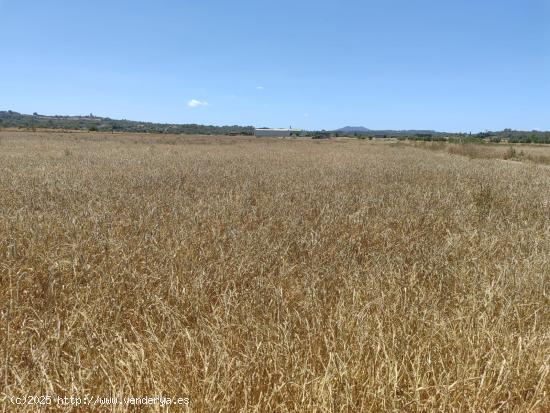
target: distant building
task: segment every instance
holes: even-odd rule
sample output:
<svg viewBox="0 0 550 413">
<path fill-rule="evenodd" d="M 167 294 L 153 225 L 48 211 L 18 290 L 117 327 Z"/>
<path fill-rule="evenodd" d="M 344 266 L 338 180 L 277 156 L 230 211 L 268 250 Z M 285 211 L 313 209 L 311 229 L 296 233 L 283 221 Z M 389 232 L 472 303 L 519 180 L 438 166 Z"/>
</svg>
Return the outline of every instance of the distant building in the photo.
<svg viewBox="0 0 550 413">
<path fill-rule="evenodd" d="M 300 130 L 287 128 L 256 128 L 254 135 L 257 137 L 287 137 L 291 136 L 291 134 L 300 132 Z"/>
</svg>

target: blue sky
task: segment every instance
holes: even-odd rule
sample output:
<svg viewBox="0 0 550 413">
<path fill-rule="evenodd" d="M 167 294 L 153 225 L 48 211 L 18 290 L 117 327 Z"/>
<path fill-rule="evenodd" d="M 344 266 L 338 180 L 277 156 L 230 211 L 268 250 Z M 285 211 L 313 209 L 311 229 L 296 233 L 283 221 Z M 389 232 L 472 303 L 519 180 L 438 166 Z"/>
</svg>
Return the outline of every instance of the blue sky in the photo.
<svg viewBox="0 0 550 413">
<path fill-rule="evenodd" d="M 92 114 L 127 119 L 177 123 L 229 124 L 316 129 L 361 125 L 375 129 L 434 129 L 448 131 L 475 131 L 508 128 L 550 130 L 550 0 L 421 0 L 333 1 L 289 0 L 219 1 L 208 0 L 106 1 L 50 1 L 0 0 L 0 110 L 47 114 Z"/>
</svg>

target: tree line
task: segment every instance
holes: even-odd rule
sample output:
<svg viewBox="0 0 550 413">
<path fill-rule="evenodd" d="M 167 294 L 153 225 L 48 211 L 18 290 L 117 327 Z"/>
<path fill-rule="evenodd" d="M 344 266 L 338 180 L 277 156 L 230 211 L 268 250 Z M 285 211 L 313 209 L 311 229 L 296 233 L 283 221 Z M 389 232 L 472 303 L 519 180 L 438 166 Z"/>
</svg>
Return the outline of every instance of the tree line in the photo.
<svg viewBox="0 0 550 413">
<path fill-rule="evenodd" d="M 47 116 L 36 113 L 32 115 L 23 114 L 12 111 L 0 111 L 0 126 L 5 128 L 46 129 L 76 130 L 110 132 L 130 132 L 153 133 L 198 134 L 210 135 L 233 134 L 254 135 L 254 127 L 250 126 L 242 126 L 236 125 L 220 126 L 193 124 L 169 124 L 124 120 L 119 120 L 103 117 L 98 117 L 91 114 L 87 116 Z"/>
</svg>

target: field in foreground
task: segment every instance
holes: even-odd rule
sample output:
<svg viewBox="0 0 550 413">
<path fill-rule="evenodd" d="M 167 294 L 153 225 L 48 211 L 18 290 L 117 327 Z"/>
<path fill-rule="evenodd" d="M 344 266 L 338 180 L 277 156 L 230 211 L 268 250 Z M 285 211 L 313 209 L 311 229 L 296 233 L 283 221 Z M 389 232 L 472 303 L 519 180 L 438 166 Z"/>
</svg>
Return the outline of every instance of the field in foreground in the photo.
<svg viewBox="0 0 550 413">
<path fill-rule="evenodd" d="M 541 412 L 549 410 L 550 340 L 550 168 L 544 165 L 489 159 L 473 159 L 444 152 L 365 141 L 320 142 L 162 136 L 2 132 L 0 144 L 0 404 L 8 411 L 25 411 L 2 396 L 34 395 L 123 397 L 164 396 L 189 397 L 191 411 L 488 411 Z M 128 407 L 120 404 L 112 411 L 124 411 Z"/>
</svg>

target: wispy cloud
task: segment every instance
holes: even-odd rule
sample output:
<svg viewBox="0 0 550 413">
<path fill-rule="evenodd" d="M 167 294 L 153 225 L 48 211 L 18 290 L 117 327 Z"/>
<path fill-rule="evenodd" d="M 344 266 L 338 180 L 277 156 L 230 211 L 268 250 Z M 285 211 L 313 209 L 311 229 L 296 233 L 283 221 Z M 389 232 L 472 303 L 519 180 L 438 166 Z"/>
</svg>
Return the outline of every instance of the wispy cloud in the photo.
<svg viewBox="0 0 550 413">
<path fill-rule="evenodd" d="M 195 99 L 190 99 L 192 100 L 188 101 L 187 106 L 193 108 L 203 106 L 207 106 L 209 105 L 208 102 L 204 101 L 197 100 Z"/>
<path fill-rule="evenodd" d="M 302 115 L 306 118 L 309 117 L 309 113 L 304 113 L 304 115 Z"/>
<path fill-rule="evenodd" d="M 264 90 L 264 87 L 262 86 L 256 86 L 256 89 L 259 90 Z"/>
</svg>

